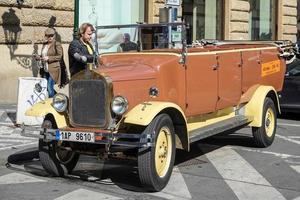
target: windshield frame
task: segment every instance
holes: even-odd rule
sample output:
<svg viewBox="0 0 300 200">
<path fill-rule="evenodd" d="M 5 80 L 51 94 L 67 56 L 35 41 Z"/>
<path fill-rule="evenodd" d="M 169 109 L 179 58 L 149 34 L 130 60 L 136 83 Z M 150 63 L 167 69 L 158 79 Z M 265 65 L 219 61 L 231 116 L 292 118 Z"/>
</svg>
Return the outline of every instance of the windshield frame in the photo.
<svg viewBox="0 0 300 200">
<path fill-rule="evenodd" d="M 143 51 L 142 39 L 142 35 L 141 30 L 144 28 L 164 27 L 181 26 L 181 41 L 182 51 L 183 53 L 186 48 L 186 26 L 184 22 L 173 22 L 169 23 L 162 23 L 148 24 L 144 24 L 140 23 L 134 24 L 114 25 L 96 26 L 95 29 L 96 39 L 94 40 L 97 54 L 99 55 L 99 51 L 98 46 L 99 46 L 97 36 L 98 31 L 101 29 L 113 29 L 132 28 L 136 28 L 137 30 L 137 34 L 138 42 L 137 40 L 138 48 L 138 52 Z M 171 37 L 171 34 L 169 30 L 169 37 Z M 169 49 L 170 49 L 170 47 L 166 48 Z"/>
</svg>

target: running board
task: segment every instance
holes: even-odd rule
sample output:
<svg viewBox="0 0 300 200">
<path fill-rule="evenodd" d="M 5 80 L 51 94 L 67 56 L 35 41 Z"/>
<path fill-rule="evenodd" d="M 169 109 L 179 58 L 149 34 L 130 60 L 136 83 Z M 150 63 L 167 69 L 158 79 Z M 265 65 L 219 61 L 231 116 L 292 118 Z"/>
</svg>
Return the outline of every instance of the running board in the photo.
<svg viewBox="0 0 300 200">
<path fill-rule="evenodd" d="M 232 129 L 237 127 L 245 125 L 249 123 L 249 119 L 248 118 L 244 116 L 239 115 L 234 117 L 233 117 L 219 122 L 214 124 L 203 127 L 190 132 L 189 137 L 190 143 L 192 143 L 205 138 L 224 132 Z"/>
</svg>

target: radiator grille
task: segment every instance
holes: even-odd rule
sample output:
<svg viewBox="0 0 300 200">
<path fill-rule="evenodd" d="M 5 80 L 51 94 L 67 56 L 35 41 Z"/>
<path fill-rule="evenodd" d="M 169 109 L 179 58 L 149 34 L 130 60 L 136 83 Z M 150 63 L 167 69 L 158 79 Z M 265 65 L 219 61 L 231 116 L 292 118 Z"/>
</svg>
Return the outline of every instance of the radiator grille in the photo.
<svg viewBox="0 0 300 200">
<path fill-rule="evenodd" d="M 103 128 L 106 124 L 106 112 L 107 108 L 106 100 L 106 91 L 105 82 L 102 80 L 75 80 L 70 83 L 70 118 L 72 126 L 77 126 L 98 127 Z"/>
</svg>

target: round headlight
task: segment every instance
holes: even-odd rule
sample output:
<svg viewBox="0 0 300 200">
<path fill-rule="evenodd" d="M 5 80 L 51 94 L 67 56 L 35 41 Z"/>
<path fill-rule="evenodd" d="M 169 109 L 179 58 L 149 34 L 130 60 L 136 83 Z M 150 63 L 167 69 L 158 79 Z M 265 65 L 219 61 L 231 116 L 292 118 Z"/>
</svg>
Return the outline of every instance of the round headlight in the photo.
<svg viewBox="0 0 300 200">
<path fill-rule="evenodd" d="M 57 112 L 64 112 L 66 110 L 68 103 L 68 99 L 66 95 L 62 94 L 56 94 L 53 98 L 52 106 L 54 107 Z"/>
<path fill-rule="evenodd" d="M 115 97 L 114 97 L 111 104 L 111 108 L 113 112 L 117 115 L 121 115 L 125 113 L 127 110 L 128 106 L 128 102 L 126 98 L 122 96 L 117 96 Z"/>
</svg>

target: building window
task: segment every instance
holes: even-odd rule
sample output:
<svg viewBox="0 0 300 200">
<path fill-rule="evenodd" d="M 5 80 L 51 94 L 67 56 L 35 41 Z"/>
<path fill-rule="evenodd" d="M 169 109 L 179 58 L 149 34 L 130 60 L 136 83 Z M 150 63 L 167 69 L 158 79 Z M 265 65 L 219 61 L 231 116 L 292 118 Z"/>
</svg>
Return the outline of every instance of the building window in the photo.
<svg viewBox="0 0 300 200">
<path fill-rule="evenodd" d="M 138 22 L 144 22 L 145 16 L 145 0 L 76 0 L 76 5 L 78 5 L 78 8 L 76 8 L 76 13 L 75 20 L 77 16 L 77 24 L 75 24 L 75 27 L 83 23 L 88 22 L 95 26 L 116 25 L 135 24 Z M 132 40 L 135 37 L 136 33 L 134 29 L 127 28 L 122 31 L 116 32 L 112 29 L 97 29 L 93 37 L 93 42 L 94 47 L 97 51 L 101 53 L 108 52 L 116 52 L 119 43 L 123 42 L 123 34 L 128 33 L 131 37 Z"/>
<path fill-rule="evenodd" d="M 223 39 L 223 31 L 222 33 L 224 15 L 223 0 L 183 0 L 183 18 L 190 26 L 188 33 L 188 42 L 191 43 L 192 41 L 204 39 Z"/>
<path fill-rule="evenodd" d="M 145 0 L 79 0 L 79 9 L 78 13 L 79 17 L 79 24 L 86 22 L 92 23 L 94 25 L 107 25 L 130 24 L 134 24 L 137 22 L 144 22 L 145 16 Z"/>
<path fill-rule="evenodd" d="M 250 39 L 253 40 L 275 40 L 276 38 L 276 6 L 277 0 L 250 0 L 250 8 L 249 31 Z"/>
</svg>

